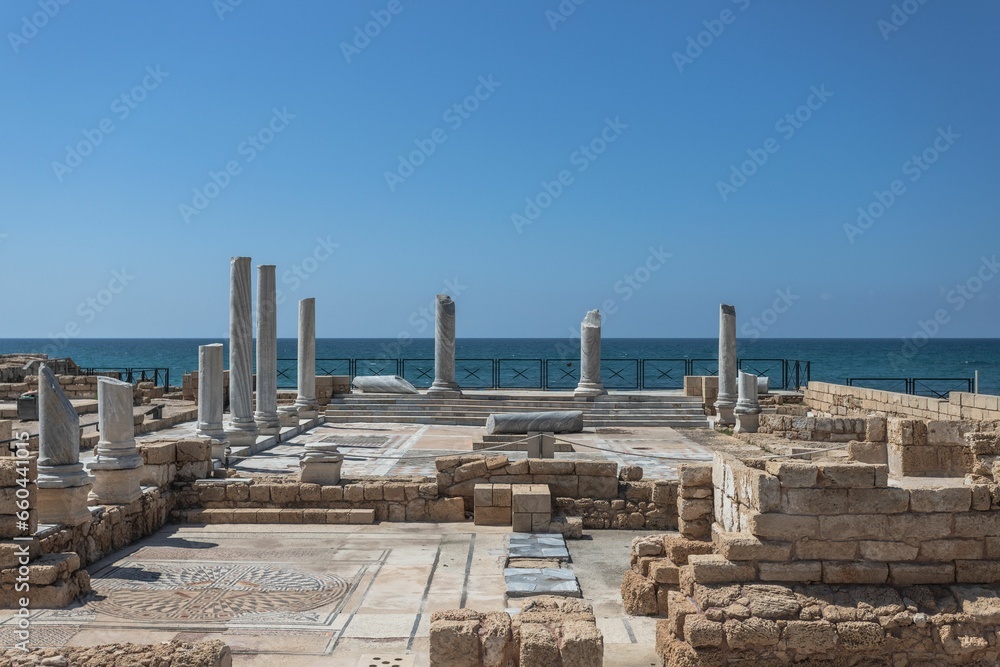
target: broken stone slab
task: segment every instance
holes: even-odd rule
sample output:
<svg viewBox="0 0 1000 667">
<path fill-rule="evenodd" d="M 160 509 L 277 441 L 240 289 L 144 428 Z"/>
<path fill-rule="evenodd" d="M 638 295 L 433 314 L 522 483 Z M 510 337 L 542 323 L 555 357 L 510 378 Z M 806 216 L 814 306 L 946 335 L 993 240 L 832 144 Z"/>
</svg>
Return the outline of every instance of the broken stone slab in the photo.
<svg viewBox="0 0 1000 667">
<path fill-rule="evenodd" d="M 344 456 L 339 451 L 335 444 L 327 443 L 311 443 L 304 446 L 305 451 L 300 460 L 301 473 L 300 478 L 301 483 L 311 483 L 323 485 L 339 485 Z"/>
<path fill-rule="evenodd" d="M 556 534 L 512 533 L 508 539 L 508 558 L 537 558 L 558 559 L 564 561 L 569 561 L 569 553 L 562 535 Z"/>
<path fill-rule="evenodd" d="M 38 402 L 39 406 L 39 449 L 37 486 L 38 490 L 37 501 L 38 519 L 40 523 L 74 526 L 90 519 L 90 512 L 87 506 L 87 498 L 92 486 L 92 479 L 79 461 L 80 435 L 79 416 L 63 391 L 54 373 L 43 364 L 39 370 Z"/>
<path fill-rule="evenodd" d="M 418 390 L 410 383 L 400 376 L 392 375 L 394 376 L 361 376 L 355 377 L 352 383 L 353 388 L 363 393 L 413 394 L 419 394 Z"/>
<path fill-rule="evenodd" d="M 526 434 L 530 432 L 569 433 L 578 433 L 583 431 L 583 411 L 548 411 L 544 412 L 506 413 L 491 414 L 486 421 L 486 434 Z"/>
<path fill-rule="evenodd" d="M 572 570 L 568 569 L 540 568 L 504 568 L 504 575 L 507 591 L 507 596 L 512 598 L 539 595 L 557 595 L 569 597 L 583 597 L 576 577 Z"/>
</svg>

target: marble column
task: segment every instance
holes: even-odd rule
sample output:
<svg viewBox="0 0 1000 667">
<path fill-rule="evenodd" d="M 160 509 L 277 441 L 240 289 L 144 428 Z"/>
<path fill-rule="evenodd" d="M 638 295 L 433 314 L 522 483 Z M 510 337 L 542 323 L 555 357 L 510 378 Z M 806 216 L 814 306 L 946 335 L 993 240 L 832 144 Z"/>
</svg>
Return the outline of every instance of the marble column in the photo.
<svg viewBox="0 0 1000 667">
<path fill-rule="evenodd" d="M 142 493 L 140 485 L 143 461 L 136 447 L 133 415 L 134 393 L 132 384 L 111 378 L 100 377 L 97 384 L 98 406 L 98 418 L 100 438 L 96 450 L 96 459 L 88 466 L 94 477 L 93 488 L 89 495 L 90 504 L 128 504 L 141 497 Z"/>
<path fill-rule="evenodd" d="M 593 397 L 607 394 L 601 379 L 601 316 L 599 310 L 595 309 L 587 313 L 581 323 L 581 350 L 580 379 L 574 395 L 580 397 Z"/>
<path fill-rule="evenodd" d="M 436 298 L 435 327 L 435 378 L 427 393 L 428 395 L 449 396 L 462 396 L 461 390 L 455 379 L 455 352 L 456 344 L 455 327 L 456 321 L 454 301 L 448 295 L 438 294 Z"/>
<path fill-rule="evenodd" d="M 315 298 L 307 298 L 299 301 L 298 327 L 297 396 L 295 405 L 298 409 L 298 417 L 305 419 L 311 419 L 317 417 L 319 408 L 316 398 L 315 363 Z"/>
<path fill-rule="evenodd" d="M 734 409 L 734 415 L 736 422 L 734 432 L 740 432 L 757 433 L 759 426 L 759 416 L 762 411 L 758 399 L 758 376 L 744 373 L 741 370 L 738 374 L 738 400 Z"/>
<path fill-rule="evenodd" d="M 258 271 L 256 395 L 256 410 L 253 416 L 262 434 L 275 435 L 280 432 L 280 422 L 277 410 L 277 340 L 276 309 L 277 301 L 274 265 L 260 265 Z"/>
<path fill-rule="evenodd" d="M 736 320 L 736 312 L 734 306 L 723 304 L 720 307 L 720 326 L 718 359 L 719 373 L 719 391 L 715 406 L 718 416 L 718 425 L 731 426 L 735 424 L 734 409 L 737 397 Z"/>
<path fill-rule="evenodd" d="M 75 526 L 90 520 L 91 515 L 87 505 L 88 495 L 92 487 L 92 480 L 79 460 L 80 442 L 80 428 L 78 415 L 50 369 L 43 364 L 39 368 L 38 384 L 39 440 L 37 491 L 38 522 L 44 524 L 62 524 L 68 526 Z"/>
<path fill-rule="evenodd" d="M 223 344 L 210 344 L 199 346 L 198 405 L 198 414 L 197 435 L 209 438 L 211 442 L 213 460 L 223 463 L 225 459 L 228 442 L 223 426 L 224 396 Z"/>
<path fill-rule="evenodd" d="M 253 347 L 251 284 L 251 259 L 247 257 L 232 257 L 231 262 L 230 328 L 229 364 L 230 372 L 230 420 L 225 431 L 230 443 L 237 446 L 251 446 L 255 444 L 259 431 L 253 416 L 253 373 L 252 369 Z"/>
</svg>

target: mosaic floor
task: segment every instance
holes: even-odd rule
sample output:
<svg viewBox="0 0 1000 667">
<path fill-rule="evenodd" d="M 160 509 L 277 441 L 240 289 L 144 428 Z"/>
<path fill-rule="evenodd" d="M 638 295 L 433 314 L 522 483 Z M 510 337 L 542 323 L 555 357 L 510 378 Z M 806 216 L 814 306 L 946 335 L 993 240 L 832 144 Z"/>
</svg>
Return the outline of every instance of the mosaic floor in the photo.
<svg viewBox="0 0 1000 667">
<path fill-rule="evenodd" d="M 31 618 L 31 645 L 88 645 L 118 641 L 153 642 L 175 639 L 190 641 L 219 638 L 234 650 L 234 665 L 339 665 L 353 667 L 374 655 L 414 659 L 416 665 L 426 664 L 430 613 L 436 610 L 468 607 L 483 611 L 503 610 L 507 527 L 479 527 L 466 524 L 382 524 L 375 526 L 269 526 L 267 533 L 248 533 L 245 526 L 170 526 L 91 568 L 93 594 L 70 609 L 36 611 Z M 569 548 L 576 563 L 614 562 L 614 575 L 577 568 L 584 595 L 599 600 L 615 594 L 633 535 L 627 531 L 604 531 L 592 539 L 574 543 Z M 607 644 L 623 643 L 621 655 L 649 653 L 653 648 L 654 621 L 621 617 L 620 602 L 598 612 Z M 13 620 L 0 616 L 0 645 L 12 644 Z"/>
</svg>

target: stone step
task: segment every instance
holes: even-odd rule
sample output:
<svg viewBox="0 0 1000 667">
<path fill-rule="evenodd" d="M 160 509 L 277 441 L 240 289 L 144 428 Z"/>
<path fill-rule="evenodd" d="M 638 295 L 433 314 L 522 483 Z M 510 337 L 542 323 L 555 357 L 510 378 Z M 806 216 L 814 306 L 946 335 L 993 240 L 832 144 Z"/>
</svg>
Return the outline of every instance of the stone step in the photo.
<svg viewBox="0 0 1000 667">
<path fill-rule="evenodd" d="M 244 508 L 242 509 L 212 509 L 190 510 L 185 513 L 184 523 L 219 524 L 301 524 L 305 523 L 326 524 L 375 524 L 375 509 L 297 509 L 289 508 L 263 509 Z"/>
<path fill-rule="evenodd" d="M 485 419 L 478 417 L 439 417 L 428 415 L 417 416 L 413 415 L 380 415 L 352 416 L 331 412 L 326 417 L 327 423 L 379 423 L 424 424 L 485 426 Z M 707 427 L 708 421 L 703 415 L 696 417 L 664 417 L 660 419 L 630 419 L 618 418 L 593 420 L 584 418 L 584 427 L 656 427 L 660 426 L 680 428 Z"/>
<path fill-rule="evenodd" d="M 606 397 L 595 399 L 554 399 L 550 400 L 528 399 L 486 399 L 479 397 L 468 397 L 444 399 L 420 396 L 410 396 L 388 397 L 376 395 L 349 395 L 332 398 L 331 403 L 338 404 L 356 403 L 369 404 L 411 404 L 424 406 L 431 405 L 476 405 L 493 406 L 504 405 L 528 407 L 548 407 L 556 405 L 577 405 L 583 407 L 602 407 L 610 405 L 619 405 L 636 407 L 648 405 L 677 404 L 702 404 L 701 398 L 676 396 L 650 398 L 646 400 L 624 400 Z"/>
<path fill-rule="evenodd" d="M 330 409 L 353 411 L 382 411 L 405 412 L 432 411 L 479 412 L 488 414 L 502 412 L 545 412 L 539 408 L 513 408 L 509 406 L 448 405 L 444 406 L 405 405 L 376 405 L 351 403 L 353 404 L 331 404 L 326 407 Z M 638 408 L 629 406 L 603 407 L 581 407 L 576 409 L 585 413 L 600 414 L 631 413 L 642 414 L 675 411 L 693 412 L 702 410 L 701 405 L 685 405 L 681 404 Z"/>
</svg>

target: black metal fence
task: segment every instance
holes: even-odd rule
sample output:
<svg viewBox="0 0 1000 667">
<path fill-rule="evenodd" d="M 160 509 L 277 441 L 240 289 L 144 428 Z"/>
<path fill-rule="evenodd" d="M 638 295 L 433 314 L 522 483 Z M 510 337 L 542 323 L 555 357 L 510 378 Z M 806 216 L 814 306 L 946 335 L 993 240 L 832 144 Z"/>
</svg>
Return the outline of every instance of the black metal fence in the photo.
<svg viewBox="0 0 1000 667">
<path fill-rule="evenodd" d="M 169 382 L 170 378 L 169 368 L 130 368 L 126 367 L 112 368 L 81 367 L 78 373 L 82 375 L 99 375 L 111 377 L 134 384 L 141 382 L 153 382 L 155 386 L 162 386 L 168 392 L 170 386 Z"/>
<path fill-rule="evenodd" d="M 847 378 L 846 385 L 864 388 L 944 399 L 947 399 L 951 391 L 974 392 L 974 378 L 891 378 L 874 377 L 870 378 Z"/>
<path fill-rule="evenodd" d="M 456 381 L 461 387 L 471 389 L 522 389 L 567 390 L 575 388 L 579 381 L 579 362 L 575 360 L 527 358 L 481 359 L 459 359 L 454 360 Z M 683 377 L 693 375 L 715 375 L 719 372 L 716 359 L 643 359 L 629 358 L 625 359 L 603 359 L 601 365 L 603 383 L 607 389 L 626 390 L 662 390 L 683 388 Z M 317 375 L 340 375 L 354 377 L 366 375 L 399 375 L 418 388 L 430 387 L 434 378 L 434 360 L 430 358 L 396 359 L 345 359 L 316 359 Z M 808 361 L 773 359 L 748 359 L 738 359 L 738 367 L 748 373 L 771 377 L 771 389 L 797 390 L 810 380 L 811 365 Z M 296 358 L 280 358 L 278 362 L 278 380 L 280 388 L 294 388 L 297 380 Z"/>
</svg>

